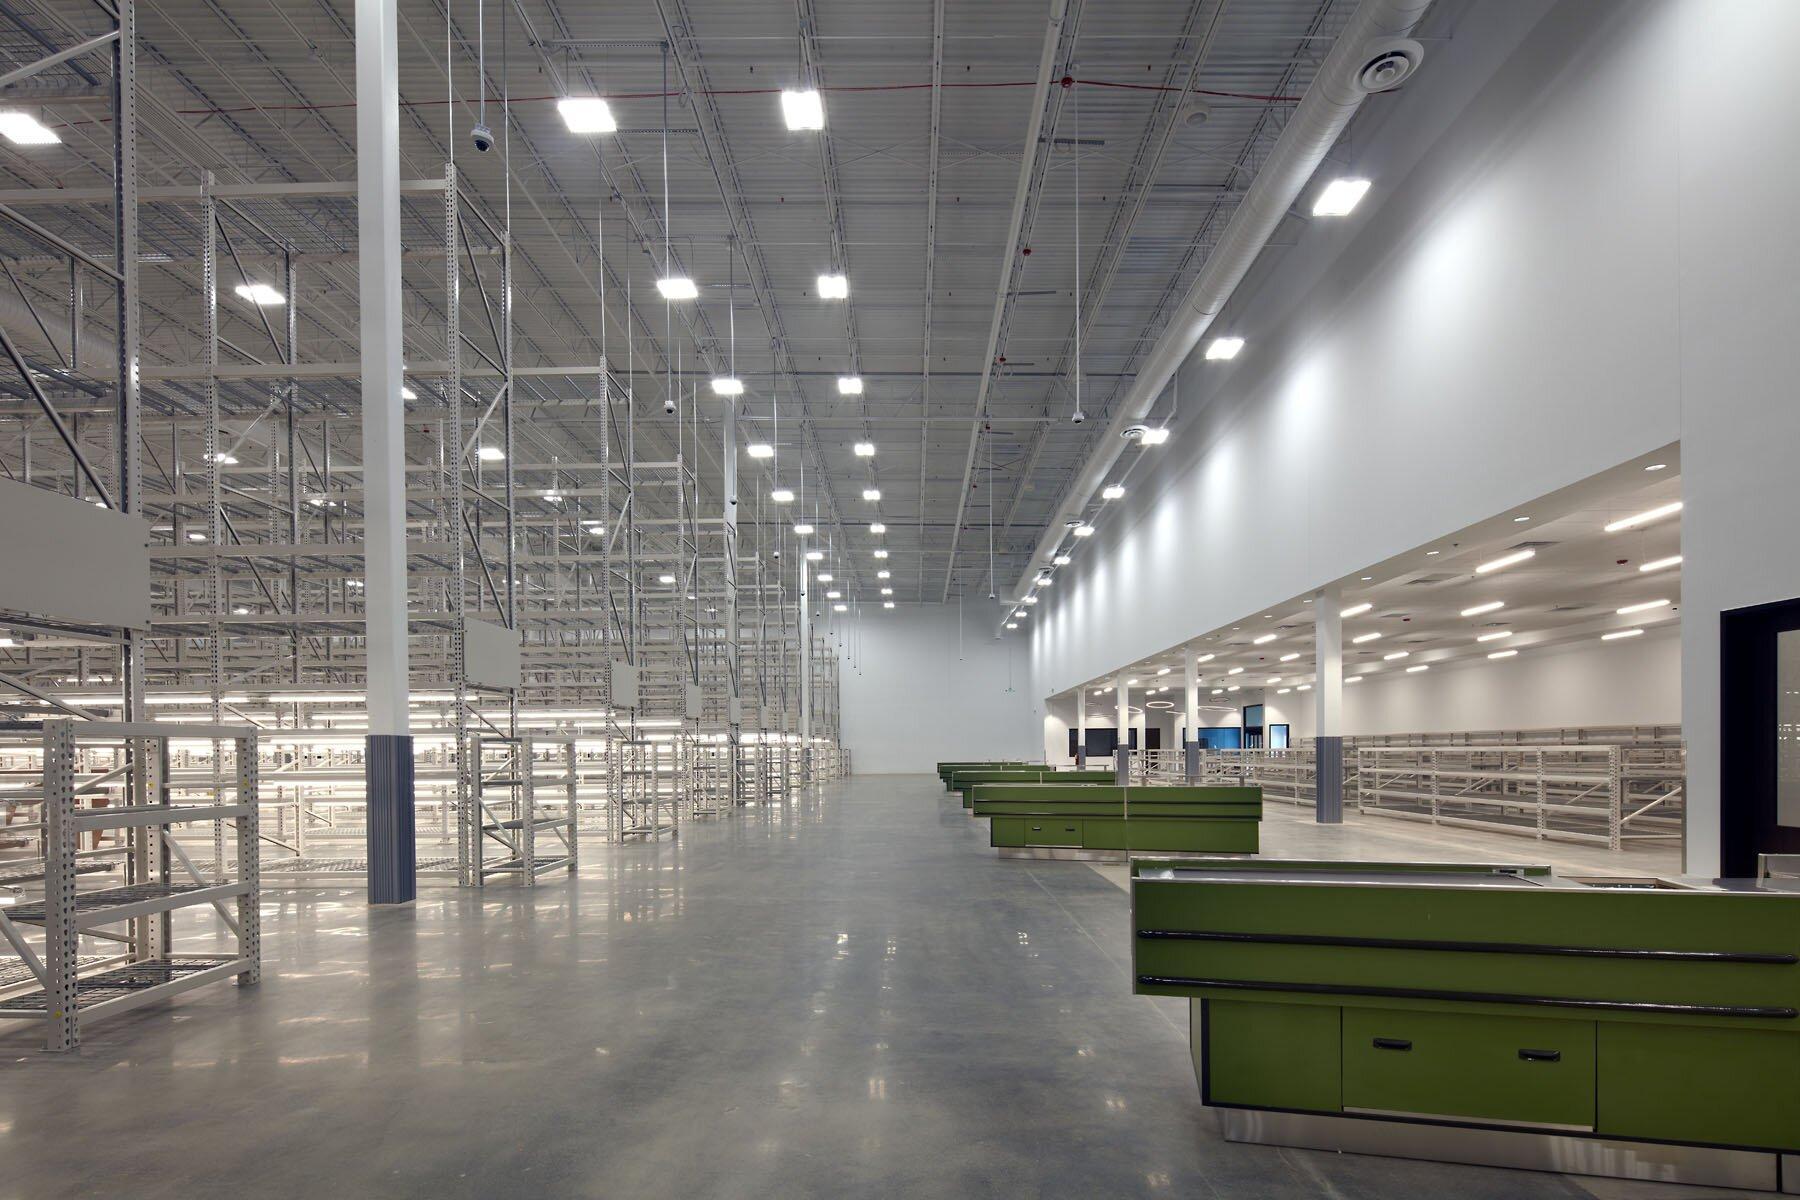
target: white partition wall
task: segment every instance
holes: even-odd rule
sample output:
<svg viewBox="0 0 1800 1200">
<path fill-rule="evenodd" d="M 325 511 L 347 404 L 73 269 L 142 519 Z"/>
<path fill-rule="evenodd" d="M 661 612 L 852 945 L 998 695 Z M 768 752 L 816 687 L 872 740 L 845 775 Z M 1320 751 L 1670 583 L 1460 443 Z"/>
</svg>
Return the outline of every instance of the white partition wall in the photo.
<svg viewBox="0 0 1800 1200">
<path fill-rule="evenodd" d="M 1025 644 L 1015 639 L 997 640 L 993 637 L 994 604 L 968 600 L 959 615 L 959 604 L 902 605 L 892 610 L 872 609 L 850 622 L 840 646 L 842 740 L 859 774 L 930 773 L 938 761 L 1012 758 L 1029 761 L 1042 760 L 1043 704 L 1034 698 Z"/>
<path fill-rule="evenodd" d="M 1706 873 L 1717 859 L 1717 615 L 1720 609 L 1800 594 L 1800 472 L 1792 469 L 1800 428 L 1792 381 L 1800 376 L 1800 288 L 1794 287 L 1800 160 L 1777 147 L 1800 122 L 1800 76 L 1786 61 L 1800 37 L 1800 5 L 1775 0 L 1479 5 L 1358 145 L 1339 147 L 1341 165 L 1376 181 L 1365 207 L 1347 221 L 1306 226 L 1294 249 L 1268 254 L 1217 326 L 1248 338 L 1235 363 L 1188 362 L 1180 376 L 1185 416 L 1151 476 L 1138 480 L 1037 611 L 1032 640 L 1038 695 L 1050 694 L 1668 444 L 1683 443 L 1684 722 L 1692 748 L 1689 868 Z"/>
</svg>

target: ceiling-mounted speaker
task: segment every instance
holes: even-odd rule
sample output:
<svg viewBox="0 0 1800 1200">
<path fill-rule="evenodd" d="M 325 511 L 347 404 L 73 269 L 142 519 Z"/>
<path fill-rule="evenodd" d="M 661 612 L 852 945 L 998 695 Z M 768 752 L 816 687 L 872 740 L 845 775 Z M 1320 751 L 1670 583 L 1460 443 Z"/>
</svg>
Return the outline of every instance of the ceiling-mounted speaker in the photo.
<svg viewBox="0 0 1800 1200">
<path fill-rule="evenodd" d="M 1422 62 L 1425 48 L 1413 39 L 1393 39 L 1372 43 L 1365 50 L 1364 62 L 1357 75 L 1358 86 L 1366 92 L 1372 93 L 1390 90 L 1410 78 Z"/>
</svg>

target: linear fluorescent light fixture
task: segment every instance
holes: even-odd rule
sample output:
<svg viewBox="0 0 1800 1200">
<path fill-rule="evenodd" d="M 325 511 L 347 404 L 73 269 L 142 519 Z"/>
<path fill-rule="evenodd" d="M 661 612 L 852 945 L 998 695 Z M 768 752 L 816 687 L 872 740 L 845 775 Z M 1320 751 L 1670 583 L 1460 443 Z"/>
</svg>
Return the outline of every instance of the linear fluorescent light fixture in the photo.
<svg viewBox="0 0 1800 1200">
<path fill-rule="evenodd" d="M 824 583 L 830 583 L 834 581 L 833 573 L 821 571 L 817 577 L 818 581 Z"/>
<path fill-rule="evenodd" d="M 675 581 L 675 576 L 672 574 L 662 574 L 658 576 L 658 583 L 665 585 L 672 585 Z"/>
<path fill-rule="evenodd" d="M 1513 636 L 1513 631 L 1509 630 L 1501 630 L 1480 635 L 1475 639 L 1479 644 L 1506 638 Z"/>
<path fill-rule="evenodd" d="M 876 450 L 875 445 L 871 442 L 865 441 L 861 441 L 854 444 L 853 450 L 856 457 L 863 458 L 874 457 Z"/>
<path fill-rule="evenodd" d="M 817 89 L 804 89 L 784 89 L 781 94 L 781 109 L 787 129 L 791 131 L 821 131 L 824 124 L 822 101 Z"/>
<path fill-rule="evenodd" d="M 1504 607 L 1504 601 L 1490 601 L 1461 610 L 1460 615 L 1465 618 L 1480 615 L 1498 610 Z"/>
<path fill-rule="evenodd" d="M 1106 485 L 1102 492 L 1102 499 L 1108 501 L 1120 499 L 1125 495 L 1125 488 L 1119 484 Z"/>
<path fill-rule="evenodd" d="M 1241 667 L 1232 667 L 1227 672 L 1228 676 L 1232 676 L 1242 674 L 1245 669 Z"/>
<path fill-rule="evenodd" d="M 1315 200 L 1311 214 L 1316 217 L 1336 217 L 1350 215 L 1370 188 L 1372 181 L 1356 178 L 1340 178 L 1332 181 L 1323 188 Z"/>
<path fill-rule="evenodd" d="M 1252 644 L 1257 645 L 1262 645 L 1277 639 L 1277 635 L 1273 633 L 1268 633 L 1255 637 Z"/>
<path fill-rule="evenodd" d="M 1072 532 L 1077 538 L 1084 538 L 1092 536 L 1096 529 L 1090 524 L 1083 523 L 1075 526 Z"/>
<path fill-rule="evenodd" d="M 854 395 L 862 395 L 864 390 L 863 382 L 860 376 L 838 376 L 837 385 L 839 394 L 847 396 Z"/>
<path fill-rule="evenodd" d="M 1406 658 L 1410 656 L 1410 651 L 1401 650 L 1383 655 L 1383 661 L 1393 661 Z"/>
<path fill-rule="evenodd" d="M 559 114 L 570 132 L 578 134 L 613 133 L 617 131 L 617 123 L 606 100 L 597 97 L 571 96 L 560 100 L 557 106 Z"/>
<path fill-rule="evenodd" d="M 747 446 L 747 454 L 754 459 L 764 460 L 772 458 L 775 452 L 773 446 L 767 443 L 752 443 Z"/>
<path fill-rule="evenodd" d="M 1606 641 L 1620 640 L 1640 636 L 1645 632 L 1641 627 L 1616 631 L 1603 634 L 1601 640 Z"/>
<path fill-rule="evenodd" d="M 1371 641 L 1378 640 L 1383 636 L 1380 632 L 1370 632 L 1355 636 L 1351 639 L 1353 644 L 1363 644 Z"/>
<path fill-rule="evenodd" d="M 877 488 L 866 488 L 862 490 L 862 497 L 864 501 L 871 502 L 879 502 L 881 498 L 881 491 Z"/>
<path fill-rule="evenodd" d="M 60 143 L 61 139 L 57 133 L 41 123 L 35 116 L 19 111 L 0 112 L 0 135 L 16 145 L 44 145 Z"/>
<path fill-rule="evenodd" d="M 262 307 L 282 305 L 285 301 L 283 294 L 271 285 L 258 282 L 237 285 L 234 290 L 238 296 L 252 303 Z"/>
<path fill-rule="evenodd" d="M 711 380 L 711 387 L 714 394 L 723 397 L 733 397 L 741 395 L 744 391 L 744 385 L 741 379 L 734 377 L 728 376 L 724 377 L 716 377 Z"/>
<path fill-rule="evenodd" d="M 1526 561 L 1535 557 L 1535 549 L 1522 549 L 1481 564 L 1476 567 L 1476 574 L 1485 574 L 1505 568 Z"/>
<path fill-rule="evenodd" d="M 800 522 L 793 525 L 792 529 L 795 534 L 799 536 L 804 536 L 814 534 L 814 526 L 810 523 Z"/>
<path fill-rule="evenodd" d="M 1271 685 L 1280 684 L 1282 677 L 1278 676 L 1268 677 L 1265 681 L 1267 685 Z"/>
<path fill-rule="evenodd" d="M 1243 348 L 1244 339 L 1240 337 L 1227 336 L 1214 338 L 1206 349 L 1204 356 L 1206 360 L 1230 360 L 1235 358 Z"/>
<path fill-rule="evenodd" d="M 1499 660 L 1508 658 L 1518 655 L 1517 649 L 1505 649 L 1487 654 L 1488 660 Z"/>
<path fill-rule="evenodd" d="M 784 488 L 775 488 L 770 493 L 770 499 L 775 503 L 785 504 L 794 502 L 795 495 L 792 490 Z"/>
<path fill-rule="evenodd" d="M 822 551 L 818 550 L 808 550 L 804 556 L 808 562 L 818 562 L 823 560 L 824 555 Z"/>
<path fill-rule="evenodd" d="M 1279 661 L 1284 662 L 1288 662 L 1298 659 L 1300 656 L 1299 652 L 1291 652 L 1280 657 Z"/>
<path fill-rule="evenodd" d="M 1340 618 L 1348 618 L 1360 615 L 1369 611 L 1372 609 L 1372 603 L 1364 602 L 1340 610 Z"/>
<path fill-rule="evenodd" d="M 1604 525 L 1604 532 L 1611 533 L 1642 526 L 1681 511 L 1683 507 L 1682 501 L 1674 501 Z"/>
<path fill-rule="evenodd" d="M 1203 655 L 1197 656 L 1195 660 L 1196 664 L 1203 664 L 1211 661 L 1217 656 L 1211 652 Z"/>
<path fill-rule="evenodd" d="M 1405 669 L 1407 674 L 1414 674 L 1428 671 L 1430 668 L 1428 664 L 1417 664 L 1419 665 L 1410 666 Z"/>
<path fill-rule="evenodd" d="M 497 446 L 485 445 L 478 448 L 477 453 L 478 460 L 486 462 L 493 462 L 505 460 L 504 450 Z"/>
<path fill-rule="evenodd" d="M 1618 615 L 1628 615 L 1648 611 L 1669 605 L 1671 601 L 1667 599 L 1656 599 L 1654 600 L 1627 605 L 1616 610 Z"/>
<path fill-rule="evenodd" d="M 837 603 L 833 605 L 833 611 L 841 613 L 848 611 L 848 606 L 843 603 Z"/>
<path fill-rule="evenodd" d="M 847 277 L 841 274 L 820 274 L 816 281 L 818 293 L 821 299 L 847 299 L 848 295 Z"/>
<path fill-rule="evenodd" d="M 1682 555 L 1673 555 L 1642 564 L 1637 570 L 1641 573 L 1645 573 L 1657 571 L 1680 565 L 1683 560 Z"/>
<path fill-rule="evenodd" d="M 831 590 L 826 593 L 827 599 L 834 600 L 842 599 L 842 595 L 841 591 L 835 590 Z"/>
<path fill-rule="evenodd" d="M 685 301 L 697 299 L 699 289 L 692 279 L 679 276 L 670 276 L 658 279 L 656 285 L 659 292 L 666 301 Z"/>
<path fill-rule="evenodd" d="M 1364 676 L 1358 675 L 1355 676 L 1348 676 L 1342 681 L 1346 684 L 1352 684 L 1361 682 Z"/>
</svg>

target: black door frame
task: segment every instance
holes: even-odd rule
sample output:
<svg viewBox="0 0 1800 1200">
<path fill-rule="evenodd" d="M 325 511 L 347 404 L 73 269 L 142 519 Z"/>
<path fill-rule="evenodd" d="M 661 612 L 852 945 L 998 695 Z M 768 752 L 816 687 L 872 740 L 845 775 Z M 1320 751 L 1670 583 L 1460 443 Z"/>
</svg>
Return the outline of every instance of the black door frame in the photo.
<svg viewBox="0 0 1800 1200">
<path fill-rule="evenodd" d="M 1754 877 L 1759 853 L 1800 853 L 1800 829 L 1777 824 L 1777 635 L 1800 628 L 1800 598 L 1726 611 L 1720 614 L 1720 674 L 1719 707 L 1721 872 L 1724 877 Z"/>
</svg>

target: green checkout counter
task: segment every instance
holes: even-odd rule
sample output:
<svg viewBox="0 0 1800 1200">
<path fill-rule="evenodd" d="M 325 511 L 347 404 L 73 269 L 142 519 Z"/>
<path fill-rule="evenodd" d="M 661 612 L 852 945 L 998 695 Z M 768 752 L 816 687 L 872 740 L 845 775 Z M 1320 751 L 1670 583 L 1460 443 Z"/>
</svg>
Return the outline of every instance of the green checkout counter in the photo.
<svg viewBox="0 0 1800 1200">
<path fill-rule="evenodd" d="M 1005 857 L 1067 858 L 1116 856 L 1128 851 L 1231 853 L 1254 854 L 1258 849 L 1262 803 L 1260 787 L 1178 785 L 1123 788 L 1113 783 L 971 783 L 963 792 L 974 816 L 990 818 L 990 842 Z"/>
<path fill-rule="evenodd" d="M 969 807 L 969 787 L 981 783 L 1046 783 L 1065 784 L 1114 783 L 1116 776 L 1112 770 L 1059 770 L 1049 767 L 1010 766 L 1006 767 L 964 767 L 953 770 L 946 781 L 946 791 L 962 792 L 965 807 Z"/>
<path fill-rule="evenodd" d="M 1138 994 L 1189 998 L 1191 1051 L 1204 1103 L 1217 1110 L 1227 1140 L 1800 1194 L 1800 892 L 1791 881 L 1727 881 L 1692 887 L 1661 880 L 1564 877 L 1534 866 L 1327 862 L 1190 858 L 1133 862 L 1134 981 Z"/>
<path fill-rule="evenodd" d="M 1041 769 L 1043 764 L 1032 764 L 1001 760 L 997 761 L 940 762 L 936 764 L 938 774 L 947 790 L 951 790 L 951 776 L 955 771 L 965 769 Z"/>
</svg>

